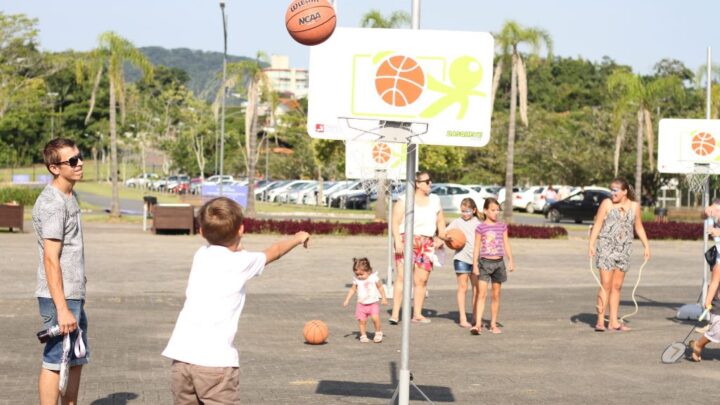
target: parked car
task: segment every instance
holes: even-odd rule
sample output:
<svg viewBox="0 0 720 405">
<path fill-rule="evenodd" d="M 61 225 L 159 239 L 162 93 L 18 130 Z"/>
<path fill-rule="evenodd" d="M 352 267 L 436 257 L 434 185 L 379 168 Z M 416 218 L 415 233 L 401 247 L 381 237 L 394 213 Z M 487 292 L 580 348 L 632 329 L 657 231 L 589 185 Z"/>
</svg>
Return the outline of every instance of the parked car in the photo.
<svg viewBox="0 0 720 405">
<path fill-rule="evenodd" d="M 329 206 L 339 208 L 345 208 L 347 198 L 352 195 L 353 197 L 357 198 L 357 191 L 364 191 L 363 183 L 360 181 L 354 181 L 345 188 L 344 188 L 328 195 Z"/>
<path fill-rule="evenodd" d="M 610 196 L 609 190 L 600 188 L 586 188 L 550 205 L 547 209 L 546 214 L 546 218 L 551 221 L 556 223 L 563 219 L 572 219 L 577 223 L 581 223 L 586 220 L 593 220 L 597 212 L 602 201 Z"/>
<path fill-rule="evenodd" d="M 525 188 L 521 189 L 517 192 L 513 192 L 513 209 L 523 210 L 529 213 L 533 213 L 535 210 L 533 204 L 536 191 L 543 188 L 542 186 L 532 186 Z"/>
<path fill-rule="evenodd" d="M 190 177 L 187 175 L 178 175 L 174 176 L 170 176 L 167 183 L 165 185 L 165 189 L 169 192 L 180 194 L 184 194 L 189 193 L 190 189 Z"/>
<path fill-rule="evenodd" d="M 219 175 L 214 175 L 209 177 L 203 182 L 206 184 L 219 184 L 221 176 Z M 231 182 L 235 181 L 234 177 L 231 175 L 224 175 L 222 176 L 223 182 L 223 184 L 229 184 L 229 182 Z"/>
<path fill-rule="evenodd" d="M 311 181 L 305 180 L 294 180 L 284 185 L 279 187 L 268 192 L 268 201 L 273 202 L 287 203 L 287 192 L 294 191 L 304 186 Z"/>
<path fill-rule="evenodd" d="M 471 187 L 452 183 L 437 183 L 432 186 L 431 193 L 438 195 L 440 200 L 441 206 L 444 211 L 460 213 L 461 201 L 465 198 L 472 198 L 475 202 L 478 208 L 482 209 L 484 202 L 484 198 L 481 197 L 479 193 L 472 189 Z"/>
<path fill-rule="evenodd" d="M 497 197 L 498 202 L 502 205 L 503 204 L 505 200 L 505 196 L 506 192 L 505 187 L 503 187 L 498 190 Z M 524 189 L 520 187 L 515 186 L 517 187 L 513 187 L 513 194 L 521 192 Z"/>
<path fill-rule="evenodd" d="M 266 187 L 264 189 L 259 196 L 261 197 L 260 199 L 264 201 L 271 201 L 270 198 L 269 194 L 274 190 L 283 187 L 291 182 L 293 180 L 278 180 L 271 183 Z M 255 195 L 258 196 L 258 194 Z"/>
<path fill-rule="evenodd" d="M 328 196 L 331 194 L 348 186 L 353 181 L 344 180 L 342 181 L 327 181 L 323 182 L 323 189 L 322 204 L 326 206 L 328 205 Z M 319 197 L 319 186 L 313 193 L 306 198 L 305 204 L 310 205 L 317 205 L 317 200 Z"/>
<path fill-rule="evenodd" d="M 368 208 L 370 200 L 370 196 L 367 191 L 361 188 L 344 194 L 339 197 L 338 207 L 348 209 L 358 209 L 363 210 Z"/>
<path fill-rule="evenodd" d="M 499 190 L 503 188 L 501 186 L 493 185 L 470 185 L 469 187 L 479 193 L 483 199 L 492 198 L 497 199 Z"/>
<path fill-rule="evenodd" d="M 297 204 L 312 205 L 317 205 L 317 196 L 319 192 L 320 182 L 316 182 L 312 187 L 305 189 L 301 190 L 298 195 L 297 200 Z M 331 187 L 337 182 L 333 181 L 323 181 L 323 192 Z"/>
<path fill-rule="evenodd" d="M 161 177 L 154 173 L 143 173 L 136 177 L 130 178 L 125 181 L 125 186 L 130 187 L 143 187 L 148 188 L 151 186 L 152 182 L 157 180 Z"/>
<path fill-rule="evenodd" d="M 541 186 L 535 190 L 534 194 L 533 203 L 533 208 L 534 212 L 545 212 L 544 208 L 547 202 L 546 199 L 546 193 L 550 185 L 546 186 Z M 571 193 L 572 187 L 568 186 L 560 185 L 552 185 L 553 189 L 557 192 L 557 197 L 556 201 L 562 199 L 560 194 L 560 190 L 566 190 L 565 194 Z"/>
<path fill-rule="evenodd" d="M 195 178 L 191 179 L 189 187 L 190 187 L 190 193 L 194 195 L 199 195 L 201 194 L 201 190 L 203 179 L 200 177 Z"/>
<path fill-rule="evenodd" d="M 303 199 L 308 192 L 312 192 L 313 189 L 316 189 L 318 182 L 314 180 L 311 180 L 304 184 L 296 187 L 292 187 L 287 191 L 286 196 L 286 203 L 301 204 L 303 203 Z"/>
</svg>

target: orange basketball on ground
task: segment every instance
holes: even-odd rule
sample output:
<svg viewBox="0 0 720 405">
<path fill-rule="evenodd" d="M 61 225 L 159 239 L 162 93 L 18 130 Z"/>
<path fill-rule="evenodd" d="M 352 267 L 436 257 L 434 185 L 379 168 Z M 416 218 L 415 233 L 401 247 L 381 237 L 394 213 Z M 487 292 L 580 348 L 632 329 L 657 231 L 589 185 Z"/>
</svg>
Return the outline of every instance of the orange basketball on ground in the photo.
<svg viewBox="0 0 720 405">
<path fill-rule="evenodd" d="M 383 164 L 387 163 L 390 159 L 392 154 L 391 148 L 385 143 L 377 143 L 373 146 L 372 153 L 372 157 L 375 162 L 379 164 Z"/>
<path fill-rule="evenodd" d="M 382 62 L 376 73 L 375 84 L 378 95 L 388 104 L 401 107 L 411 104 L 419 98 L 423 91 L 425 83 L 425 77 L 424 72 L 419 64 L 413 59 L 409 57 L 401 55 L 395 55 Z"/>
<path fill-rule="evenodd" d="M 304 327 L 303 334 L 306 342 L 310 344 L 317 345 L 321 344 L 325 342 L 328 336 L 328 329 L 326 325 L 323 321 L 317 320 L 311 320 L 306 323 Z"/>
<path fill-rule="evenodd" d="M 321 43 L 328 39 L 334 31 L 336 24 L 336 16 L 334 8 L 327 0 L 292 0 L 287 9 L 285 18 L 287 30 L 294 40 L 304 45 L 316 45 Z"/>
<path fill-rule="evenodd" d="M 706 156 L 714 152 L 716 145 L 716 141 L 712 134 L 705 132 L 699 132 L 693 136 L 691 143 L 692 149 L 697 155 L 702 156 Z"/>
<path fill-rule="evenodd" d="M 446 242 L 446 245 L 451 249 L 455 250 L 459 250 L 464 247 L 466 242 L 466 238 L 463 232 L 459 229 L 451 229 L 446 232 L 446 235 L 452 239 Z"/>
</svg>

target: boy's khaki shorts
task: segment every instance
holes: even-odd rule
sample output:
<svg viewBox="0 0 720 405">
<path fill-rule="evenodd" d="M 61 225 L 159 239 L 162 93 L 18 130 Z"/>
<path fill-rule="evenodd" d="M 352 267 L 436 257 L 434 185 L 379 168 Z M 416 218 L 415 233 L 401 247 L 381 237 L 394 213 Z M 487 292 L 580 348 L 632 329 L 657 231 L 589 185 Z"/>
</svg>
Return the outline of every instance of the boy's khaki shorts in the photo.
<svg viewBox="0 0 720 405">
<path fill-rule="evenodd" d="M 211 403 L 233 404 L 240 403 L 239 396 L 239 367 L 205 367 L 177 361 L 173 361 L 171 368 L 171 388 L 175 405 Z"/>
</svg>

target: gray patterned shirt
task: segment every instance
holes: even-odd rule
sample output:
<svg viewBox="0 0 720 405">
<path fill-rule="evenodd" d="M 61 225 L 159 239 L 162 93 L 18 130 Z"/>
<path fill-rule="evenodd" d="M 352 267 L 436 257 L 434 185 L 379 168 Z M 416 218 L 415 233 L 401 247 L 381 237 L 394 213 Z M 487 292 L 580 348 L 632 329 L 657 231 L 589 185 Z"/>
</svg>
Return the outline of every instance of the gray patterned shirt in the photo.
<svg viewBox="0 0 720 405">
<path fill-rule="evenodd" d="M 62 241 L 60 256 L 60 267 L 62 275 L 65 299 L 84 299 L 86 291 L 86 279 L 85 274 L 83 237 L 79 206 L 75 192 L 70 198 L 51 185 L 47 185 L 35 202 L 32 215 L 33 226 L 37 238 L 39 257 L 39 264 L 37 272 L 37 285 L 35 293 L 36 297 L 51 298 L 47 283 L 43 258 L 44 254 L 44 239 L 50 239 Z"/>
</svg>

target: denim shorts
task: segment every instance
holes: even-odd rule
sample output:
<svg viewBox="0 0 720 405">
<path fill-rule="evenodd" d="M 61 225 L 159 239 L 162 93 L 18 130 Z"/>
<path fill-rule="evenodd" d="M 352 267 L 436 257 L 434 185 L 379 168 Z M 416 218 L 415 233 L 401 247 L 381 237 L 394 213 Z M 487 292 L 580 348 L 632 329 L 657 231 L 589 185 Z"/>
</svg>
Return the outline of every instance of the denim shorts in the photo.
<svg viewBox="0 0 720 405">
<path fill-rule="evenodd" d="M 71 348 L 70 367 L 89 363 L 90 350 L 87 339 L 88 325 L 87 317 L 84 308 L 84 300 L 67 299 L 66 301 L 69 309 L 75 317 L 79 327 L 83 330 L 82 338 L 86 348 L 86 355 L 82 358 L 76 358 L 74 351 Z M 63 350 L 62 346 L 63 336 L 57 336 L 47 341 L 43 353 L 43 363 L 42 367 L 49 370 L 59 371 Z M 56 309 L 53 300 L 49 298 L 38 297 L 39 309 L 43 324 L 43 329 L 48 329 L 58 324 Z M 75 340 L 79 334 L 77 330 L 70 334 L 71 342 L 71 347 L 74 347 Z"/>
<path fill-rule="evenodd" d="M 472 273 L 472 264 L 468 263 L 458 260 L 454 260 L 453 265 L 454 263 L 454 268 L 456 273 L 461 274 L 467 274 Z"/>
</svg>

